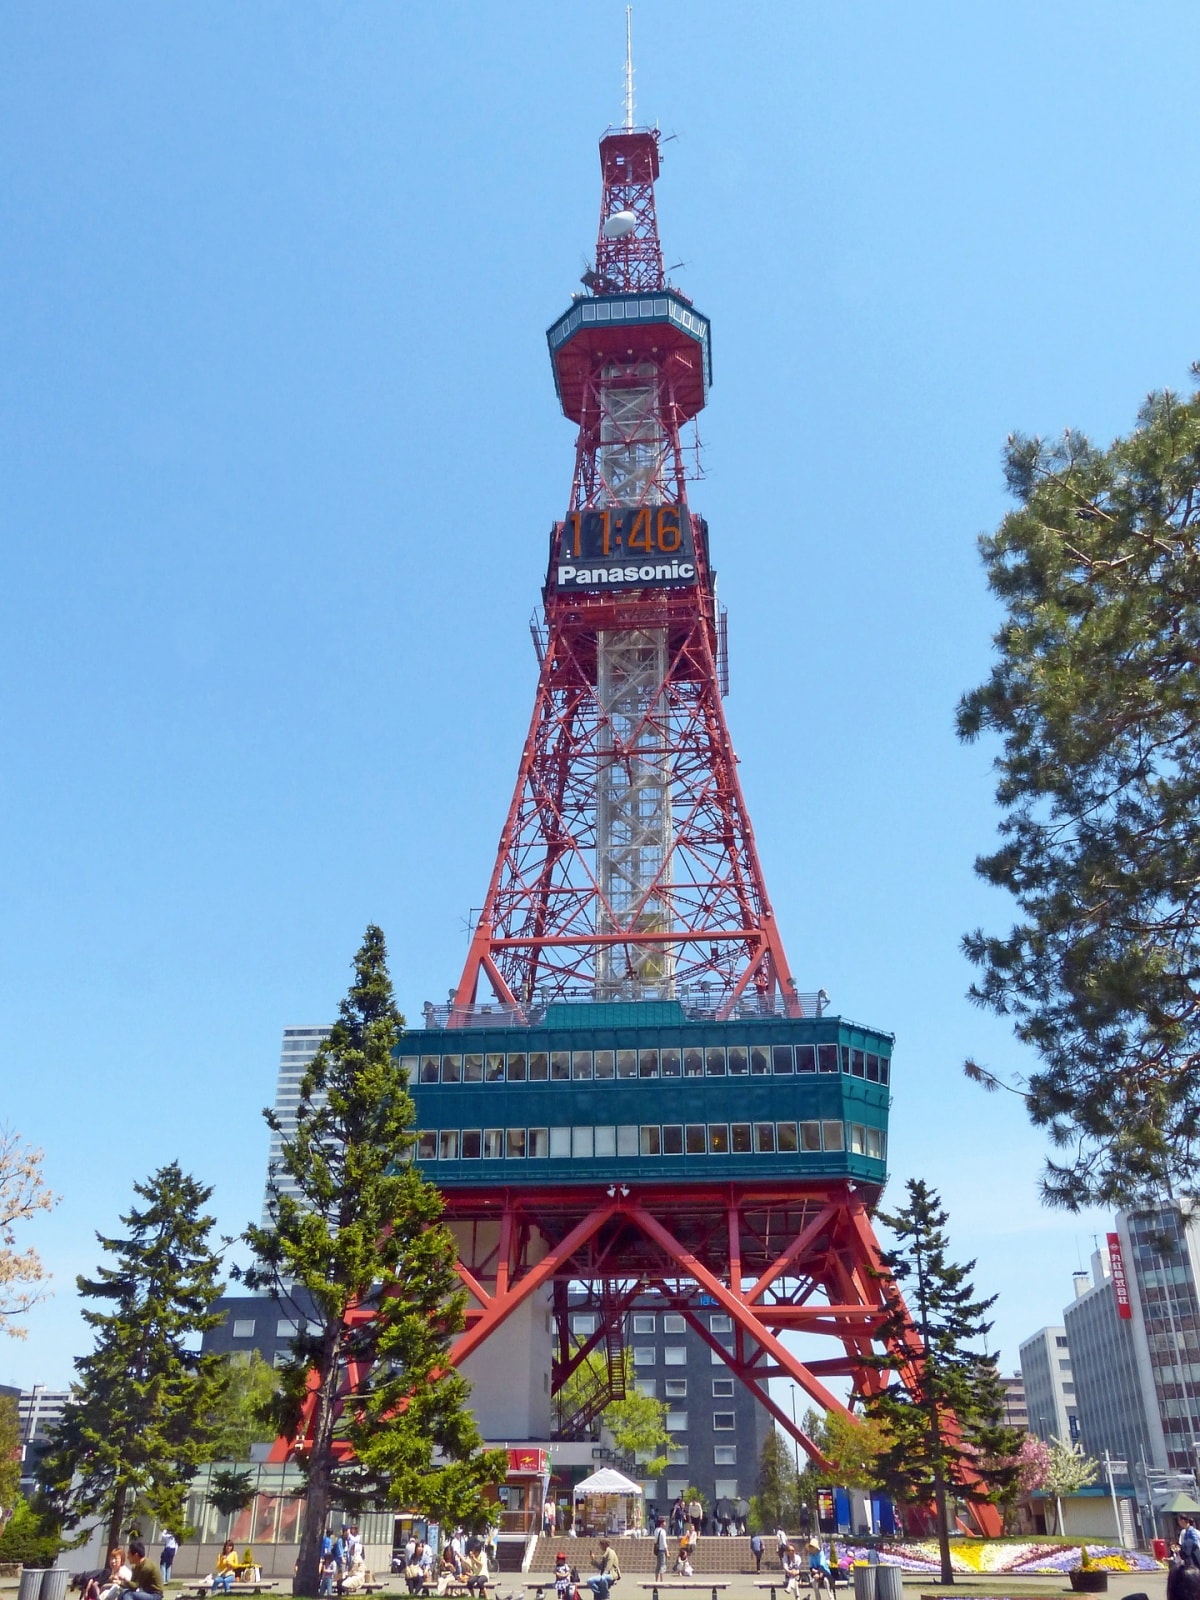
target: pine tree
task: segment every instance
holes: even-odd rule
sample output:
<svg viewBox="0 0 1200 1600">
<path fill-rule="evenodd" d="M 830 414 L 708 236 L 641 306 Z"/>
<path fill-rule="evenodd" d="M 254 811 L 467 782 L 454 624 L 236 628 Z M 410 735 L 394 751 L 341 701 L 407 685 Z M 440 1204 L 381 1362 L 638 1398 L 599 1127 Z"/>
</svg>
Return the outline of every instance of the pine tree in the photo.
<svg viewBox="0 0 1200 1600">
<path fill-rule="evenodd" d="M 882 1255 L 887 1316 L 876 1337 L 902 1351 L 910 1333 L 909 1311 L 920 1335 L 924 1354 L 916 1361 L 895 1354 L 876 1358 L 878 1366 L 895 1372 L 908 1363 L 907 1384 L 894 1380 L 864 1402 L 867 1413 L 883 1425 L 885 1445 L 877 1461 L 881 1478 L 895 1498 L 908 1503 L 934 1502 L 944 1585 L 954 1583 L 949 1547 L 950 1495 L 978 1502 L 993 1497 L 989 1476 L 1001 1470 L 993 1465 L 1003 1454 L 1014 1455 L 1020 1444 L 1015 1430 L 1003 1430 L 995 1357 L 978 1351 L 992 1325 L 984 1317 L 996 1298 L 977 1299 L 970 1278 L 975 1262 L 958 1265 L 948 1260 L 947 1216 L 935 1191 L 918 1179 L 908 1181 L 906 1210 L 879 1218 L 897 1239 L 897 1248 Z"/>
<path fill-rule="evenodd" d="M 1014 1031 L 1039 1057 L 1035 1072 L 1013 1084 L 1059 1153 L 1047 1163 L 1042 1192 L 1049 1202 L 1075 1210 L 1089 1203 L 1129 1207 L 1166 1186 L 1194 1192 L 1200 1163 L 1200 1011 L 1197 975 L 1200 965 L 1200 695 L 1200 393 L 1185 399 L 1164 391 L 1146 399 L 1133 432 L 1104 450 L 1071 431 L 1056 444 L 1015 436 L 1009 440 L 1005 476 L 1018 505 L 980 545 L 990 588 L 1004 609 L 991 676 L 959 704 L 960 737 L 999 736 L 996 798 L 1003 812 L 999 848 L 977 860 L 976 872 L 1015 897 L 1019 918 L 1004 936 L 976 930 L 963 943 L 981 973 L 970 993 L 979 1004 L 1013 1019 Z M 969 1061 L 966 1071 L 990 1089 L 1000 1085 L 995 1075 Z"/>
<path fill-rule="evenodd" d="M 128 1233 L 120 1239 L 96 1235 L 114 1264 L 101 1266 L 95 1278 L 78 1277 L 78 1289 L 88 1302 L 81 1314 L 96 1334 L 92 1352 L 76 1360 L 77 1380 L 38 1471 L 51 1507 L 69 1529 L 94 1516 L 107 1521 L 106 1549 L 120 1542 L 127 1520 L 137 1510 L 169 1525 L 182 1522 L 188 1487 L 198 1466 L 208 1458 L 212 1415 L 220 1394 L 223 1364 L 219 1355 L 202 1356 L 193 1348 L 197 1338 L 220 1323 L 222 1315 L 211 1308 L 221 1293 L 220 1260 L 208 1244 L 214 1219 L 203 1211 L 212 1193 L 171 1163 L 133 1189 L 145 1206 L 133 1205 L 121 1221 Z"/>
<path fill-rule="evenodd" d="M 316 1596 L 321 1540 L 334 1499 L 346 1506 L 404 1505 L 442 1523 L 483 1524 L 489 1516 L 482 1489 L 504 1478 L 505 1453 L 487 1452 L 467 1405 L 469 1385 L 447 1360 L 450 1341 L 464 1325 L 465 1299 L 455 1272 L 456 1248 L 451 1232 L 441 1223 L 442 1197 L 412 1162 L 414 1109 L 405 1074 L 391 1052 L 404 1022 L 395 1006 L 382 932 L 371 925 L 356 958 L 354 979 L 335 1024 L 301 1081 L 294 1133 L 283 1142 L 280 1173 L 272 1175 L 269 1227 L 250 1227 L 244 1236 L 258 1258 L 246 1281 L 286 1299 L 294 1283 L 312 1302 L 290 1366 L 284 1369 L 278 1421 L 292 1435 L 306 1391 L 316 1398 L 309 1442 L 298 1458 L 307 1480 L 294 1594 Z M 278 1131 L 272 1111 L 265 1118 Z"/>
<path fill-rule="evenodd" d="M 786 1529 L 796 1521 L 796 1477 L 793 1460 L 783 1439 L 773 1426 L 765 1438 L 759 1457 L 756 1502 L 759 1522 L 763 1530 Z"/>
</svg>

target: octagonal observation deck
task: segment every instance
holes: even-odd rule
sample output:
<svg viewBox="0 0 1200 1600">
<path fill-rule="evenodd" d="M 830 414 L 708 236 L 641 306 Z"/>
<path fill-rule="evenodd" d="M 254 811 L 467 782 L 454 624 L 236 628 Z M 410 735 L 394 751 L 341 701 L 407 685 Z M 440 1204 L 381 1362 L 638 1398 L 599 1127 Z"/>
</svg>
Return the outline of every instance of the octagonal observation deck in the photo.
<svg viewBox="0 0 1200 1600">
<path fill-rule="evenodd" d="M 722 1021 L 689 1013 L 679 1001 L 551 1003 L 537 1022 L 523 1027 L 483 1010 L 453 1027 L 438 1025 L 402 1033 L 395 1052 L 408 1072 L 420 1130 L 415 1158 L 438 1187 L 538 1186 L 604 1182 L 693 1182 L 852 1178 L 876 1193 L 885 1181 L 893 1037 L 835 1016 L 746 1016 Z"/>
<path fill-rule="evenodd" d="M 705 404 L 712 378 L 710 321 L 675 290 L 665 288 L 652 291 L 581 296 L 546 332 L 554 372 L 556 392 L 565 415 L 575 422 L 582 422 L 589 382 L 599 366 L 609 359 L 627 364 L 652 361 L 671 388 L 680 424 L 696 415 Z"/>
</svg>

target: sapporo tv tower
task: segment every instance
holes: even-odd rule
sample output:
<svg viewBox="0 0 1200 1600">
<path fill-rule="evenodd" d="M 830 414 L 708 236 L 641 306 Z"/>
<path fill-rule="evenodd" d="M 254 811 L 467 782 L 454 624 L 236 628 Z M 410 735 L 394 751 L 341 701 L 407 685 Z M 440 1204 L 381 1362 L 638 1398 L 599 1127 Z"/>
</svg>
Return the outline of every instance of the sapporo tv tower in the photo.
<svg viewBox="0 0 1200 1600">
<path fill-rule="evenodd" d="M 791 1378 L 821 1409 L 846 1411 L 825 1380 L 863 1395 L 884 1381 L 872 1364 L 885 1311 L 869 1208 L 884 1184 L 893 1037 L 833 1015 L 794 983 L 765 886 L 722 704 L 722 636 L 706 522 L 690 509 L 681 428 L 704 407 L 711 378 L 710 323 L 665 277 L 655 209 L 660 135 L 633 122 L 632 73 L 627 63 L 625 121 L 599 141 L 602 193 L 594 271 L 547 333 L 557 395 L 578 431 L 568 511 L 550 532 L 535 704 L 493 871 L 456 992 L 398 1043 L 417 1105 L 419 1163 L 443 1192 L 468 1300 L 467 1325 L 451 1350 L 477 1387 L 503 1382 L 527 1409 L 508 1437 L 578 1434 L 624 1388 L 623 1325 L 634 1301 L 652 1291 L 708 1344 L 713 1354 L 816 1460 L 818 1449 L 768 1391 L 770 1377 Z M 593 1352 L 594 1388 L 571 1409 L 553 1403 L 568 1377 Z M 829 1352 L 804 1360 L 784 1334 L 821 1335 Z M 592 1336 L 573 1341 L 572 1318 L 595 1311 Z M 915 1333 L 896 1354 L 920 1360 Z"/>
</svg>

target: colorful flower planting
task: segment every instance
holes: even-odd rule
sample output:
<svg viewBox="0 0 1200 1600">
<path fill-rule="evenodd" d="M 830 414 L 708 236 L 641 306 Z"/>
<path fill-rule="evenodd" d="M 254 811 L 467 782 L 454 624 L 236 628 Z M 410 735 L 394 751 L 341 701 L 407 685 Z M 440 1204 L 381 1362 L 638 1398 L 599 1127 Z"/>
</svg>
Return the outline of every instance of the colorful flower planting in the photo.
<svg viewBox="0 0 1200 1600">
<path fill-rule="evenodd" d="M 950 1542 L 953 1571 L 964 1574 L 1047 1575 L 1064 1574 L 1080 1566 L 1083 1546 L 1073 1543 L 1058 1544 L 954 1540 Z M 878 1547 L 880 1561 L 901 1566 L 907 1572 L 937 1575 L 941 1569 L 939 1549 L 935 1541 L 883 1542 Z M 1116 1572 L 1159 1571 L 1162 1564 L 1151 1556 L 1135 1551 L 1100 1545 L 1086 1545 L 1092 1566 Z M 847 1569 L 856 1561 L 868 1560 L 868 1548 L 838 1539 L 837 1543 L 839 1568 Z"/>
</svg>

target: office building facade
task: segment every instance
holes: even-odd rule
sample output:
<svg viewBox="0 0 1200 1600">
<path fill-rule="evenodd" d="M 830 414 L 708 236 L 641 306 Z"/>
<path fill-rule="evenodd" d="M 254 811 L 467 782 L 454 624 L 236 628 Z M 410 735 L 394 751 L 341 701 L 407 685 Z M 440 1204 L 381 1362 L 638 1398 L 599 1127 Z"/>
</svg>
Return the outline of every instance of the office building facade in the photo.
<svg viewBox="0 0 1200 1600">
<path fill-rule="evenodd" d="M 1066 1327 L 1043 1327 L 1019 1346 L 1021 1375 L 1024 1386 L 1029 1430 L 1044 1440 L 1056 1437 L 1065 1440 L 1075 1440 L 1078 1430 L 1075 1390 Z"/>
<path fill-rule="evenodd" d="M 274 1113 L 279 1125 L 271 1134 L 268 1161 L 268 1176 L 264 1194 L 263 1225 L 268 1226 L 272 1174 L 281 1193 L 298 1194 L 293 1183 L 280 1171 L 280 1161 L 283 1143 L 294 1133 L 301 1080 L 321 1044 L 330 1036 L 330 1026 L 292 1026 L 284 1028 L 277 1079 Z"/>
<path fill-rule="evenodd" d="M 1092 1255 L 1091 1276 L 1075 1274 L 1076 1299 L 1064 1311 L 1064 1324 L 1069 1345 L 1079 1424 L 1079 1441 L 1085 1453 L 1100 1460 L 1105 1454 L 1128 1465 L 1119 1477 L 1135 1474 L 1140 1463 L 1156 1460 L 1156 1443 L 1147 1417 L 1136 1337 L 1132 1318 L 1121 1314 L 1107 1252 L 1098 1250 Z"/>
</svg>

